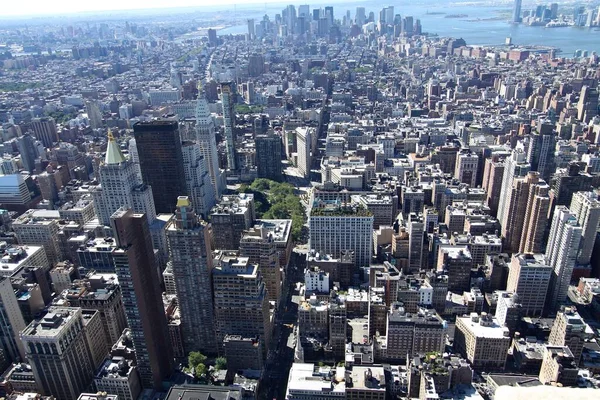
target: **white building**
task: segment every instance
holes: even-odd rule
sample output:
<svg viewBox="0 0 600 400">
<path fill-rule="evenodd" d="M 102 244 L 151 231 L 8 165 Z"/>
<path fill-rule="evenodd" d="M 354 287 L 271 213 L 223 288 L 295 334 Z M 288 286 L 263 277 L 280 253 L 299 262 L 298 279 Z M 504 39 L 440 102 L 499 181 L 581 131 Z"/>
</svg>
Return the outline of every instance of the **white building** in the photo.
<svg viewBox="0 0 600 400">
<path fill-rule="evenodd" d="M 132 160 L 125 158 L 117 142 L 109 130 L 107 150 L 104 162 L 99 166 L 98 175 L 100 185 L 92 189 L 96 214 L 100 222 L 105 225 L 110 225 L 110 216 L 121 207 L 131 208 L 137 213 L 145 213 L 150 225 L 156 218 L 156 212 L 152 192 L 152 188 L 142 183 L 138 174 L 139 170 Z"/>
<path fill-rule="evenodd" d="M 94 379 L 95 388 L 99 392 L 105 392 L 109 394 L 118 396 L 118 400 L 137 400 L 142 388 L 136 368 L 131 360 L 127 360 L 122 357 L 113 357 L 105 360 Z"/>
<path fill-rule="evenodd" d="M 322 254 L 330 254 L 338 258 L 343 250 L 355 250 L 355 266 L 370 266 L 373 243 L 372 239 L 374 218 L 371 212 L 360 206 L 342 204 L 338 201 L 326 202 L 317 200 L 312 207 L 308 221 L 310 230 L 309 247 Z"/>
<path fill-rule="evenodd" d="M 6 277 L 0 277 L 0 311 L 3 317 L 0 323 L 0 339 L 8 356 L 12 361 L 25 360 L 25 354 L 19 334 L 26 326 L 25 322 L 15 295 L 10 279 Z"/>
<path fill-rule="evenodd" d="M 206 158 L 202 156 L 200 145 L 192 142 L 183 142 L 182 148 L 184 171 L 186 183 L 190 199 L 195 210 L 206 219 L 207 219 L 211 209 L 216 203 L 216 198 L 214 188 L 211 181 L 211 176 L 207 167 Z"/>
<path fill-rule="evenodd" d="M 223 184 L 219 164 L 217 146 L 215 136 L 215 125 L 210 111 L 208 102 L 204 96 L 199 95 L 196 104 L 196 140 L 200 147 L 201 154 L 205 158 L 216 197 L 219 199 L 223 191 Z"/>
<path fill-rule="evenodd" d="M 546 261 L 552 267 L 553 271 L 548 298 L 549 305 L 551 309 L 556 309 L 559 305 L 564 304 L 567 296 L 567 292 L 576 260 L 582 235 L 582 229 L 578 224 L 576 215 L 571 212 L 566 206 L 557 206 L 555 209 L 546 251 Z"/>
<path fill-rule="evenodd" d="M 507 284 L 507 291 L 515 293 L 519 296 L 519 300 L 522 306 L 523 315 L 536 317 L 541 315 L 545 305 L 546 297 L 552 274 L 552 268 L 546 262 L 543 254 L 516 254 L 512 258 L 509 268 L 509 274 Z"/>
<path fill-rule="evenodd" d="M 312 165 L 311 151 L 312 135 L 317 133 L 311 128 L 296 128 L 297 152 L 297 166 L 301 173 L 306 177 L 310 176 L 311 163 Z"/>
<path fill-rule="evenodd" d="M 329 273 L 322 271 L 317 267 L 312 268 L 306 268 L 304 273 L 305 279 L 305 288 L 306 292 L 329 293 L 330 285 L 329 277 Z"/>
<path fill-rule="evenodd" d="M 596 238 L 596 235 L 600 221 L 600 202 L 597 195 L 593 192 L 576 192 L 572 198 L 570 209 L 576 216 L 578 224 L 582 227 L 582 238 L 580 242 L 579 251 L 577 262 L 582 265 L 586 265 L 590 263 L 592 252 Z"/>
</svg>

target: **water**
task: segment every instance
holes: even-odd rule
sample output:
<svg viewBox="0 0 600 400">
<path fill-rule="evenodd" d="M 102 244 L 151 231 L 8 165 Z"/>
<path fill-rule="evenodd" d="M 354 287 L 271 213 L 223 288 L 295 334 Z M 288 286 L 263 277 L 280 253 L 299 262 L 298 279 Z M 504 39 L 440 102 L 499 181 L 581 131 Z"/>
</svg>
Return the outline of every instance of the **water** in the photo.
<svg viewBox="0 0 600 400">
<path fill-rule="evenodd" d="M 424 31 L 446 37 L 462 38 L 470 45 L 502 45 L 507 37 L 511 37 L 514 45 L 537 45 L 550 46 L 560 49 L 563 56 L 572 56 L 577 49 L 600 53 L 600 31 L 598 27 L 586 28 L 575 27 L 547 28 L 540 26 L 528 26 L 521 24 L 516 25 L 509 22 L 507 17 L 513 9 L 511 5 L 492 6 L 478 5 L 478 3 L 456 3 L 432 0 L 414 4 L 400 6 L 391 2 L 395 7 L 395 13 L 420 19 Z M 258 6 L 246 5 L 243 9 L 239 8 L 235 15 L 240 23 L 246 18 L 254 18 L 258 21 L 266 12 L 271 19 L 284 8 L 284 4 L 269 4 L 265 6 Z M 380 10 L 389 3 L 376 1 L 369 3 L 358 2 L 349 4 L 345 2 L 343 6 L 333 3 L 336 18 L 341 19 L 345 12 L 349 9 L 353 18 L 357 7 L 361 6 L 366 8 L 367 16 L 370 11 L 374 12 L 377 20 Z M 236 34 L 243 34 L 247 32 L 247 24 L 242 24 L 219 30 L 219 35 Z M 465 14 L 469 17 L 459 18 L 445 18 L 449 14 Z M 559 14 L 563 12 L 559 6 Z"/>
</svg>

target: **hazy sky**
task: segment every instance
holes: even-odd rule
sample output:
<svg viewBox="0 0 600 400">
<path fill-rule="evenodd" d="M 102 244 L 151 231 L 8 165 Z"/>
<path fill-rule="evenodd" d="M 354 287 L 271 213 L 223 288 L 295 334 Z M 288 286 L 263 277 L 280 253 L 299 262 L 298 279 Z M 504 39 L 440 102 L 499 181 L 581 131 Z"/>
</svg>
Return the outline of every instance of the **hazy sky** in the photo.
<svg viewBox="0 0 600 400">
<path fill-rule="evenodd" d="M 2 5 L 0 12 L 0 16 L 15 15 L 63 14 L 67 13 L 106 10 L 119 10 L 172 7 L 203 6 L 233 5 L 275 3 L 280 3 L 285 0 L 31 0 L 22 2 L 13 0 L 1 0 Z M 291 4 L 296 4 L 293 0 Z"/>
</svg>

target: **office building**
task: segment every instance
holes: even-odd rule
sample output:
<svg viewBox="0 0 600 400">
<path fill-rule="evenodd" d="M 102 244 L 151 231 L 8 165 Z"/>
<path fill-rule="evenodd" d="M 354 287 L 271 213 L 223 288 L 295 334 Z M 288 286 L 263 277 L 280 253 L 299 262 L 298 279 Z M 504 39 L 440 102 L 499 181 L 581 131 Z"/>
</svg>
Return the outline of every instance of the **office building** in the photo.
<svg viewBox="0 0 600 400">
<path fill-rule="evenodd" d="M 224 122 L 226 148 L 227 162 L 228 169 L 233 170 L 237 170 L 237 164 L 235 144 L 235 135 L 234 131 L 236 118 L 234 109 L 236 92 L 233 83 L 221 83 L 221 95 L 222 107 Z"/>
<path fill-rule="evenodd" d="M 35 170 L 35 161 L 39 156 L 36 145 L 35 147 L 36 138 L 29 133 L 25 133 L 25 134 L 17 139 L 17 145 L 18 149 L 24 169 L 30 173 L 33 173 Z"/>
<path fill-rule="evenodd" d="M 94 377 L 94 386 L 98 392 L 103 392 L 118 396 L 119 400 L 137 400 L 140 394 L 142 389 L 137 369 L 132 360 L 128 360 L 121 356 L 113 356 L 106 359 Z"/>
<path fill-rule="evenodd" d="M 118 248 L 113 253 L 116 271 L 123 295 L 123 299 L 128 325 L 131 330 L 137 364 L 143 387 L 160 389 L 164 380 L 172 373 L 173 354 L 169 339 L 167 323 L 163 306 L 160 284 L 147 218 L 142 214 L 134 214 L 132 210 L 119 209 L 111 218 L 111 225 Z"/>
<path fill-rule="evenodd" d="M 134 125 L 134 131 L 143 181 L 147 185 L 157 189 L 152 192 L 157 213 L 172 213 L 178 197 L 187 194 L 181 141 L 177 121 L 157 120 L 149 122 L 139 122 Z"/>
<path fill-rule="evenodd" d="M 457 293 L 461 293 L 470 289 L 470 279 L 471 269 L 473 265 L 473 260 L 470 252 L 467 246 L 441 245 L 438 249 L 437 271 L 446 273 L 448 277 L 448 290 Z"/>
<path fill-rule="evenodd" d="M 19 335 L 21 330 L 25 329 L 26 325 L 11 283 L 11 280 L 7 277 L 0 277 L 0 314 L 2 318 L 0 322 L 0 339 L 7 358 L 13 362 L 24 361 L 25 355 Z"/>
<path fill-rule="evenodd" d="M 95 310 L 99 312 L 100 318 L 105 332 L 105 336 L 110 344 L 116 343 L 127 325 L 121 287 L 118 283 L 115 275 L 95 274 L 90 274 L 85 279 L 77 280 L 73 283 L 72 287 L 63 293 L 63 297 L 71 307 L 80 307 L 86 310 Z"/>
<path fill-rule="evenodd" d="M 257 135 L 255 139 L 256 153 L 256 158 L 257 174 L 258 178 L 265 178 L 277 181 L 281 181 L 283 177 L 282 172 L 281 154 L 282 152 L 282 142 L 280 137 L 274 134 L 270 134 L 268 135 Z"/>
<path fill-rule="evenodd" d="M 221 200 L 213 209 L 210 214 L 210 219 L 215 249 L 228 250 L 238 249 L 243 232 L 251 227 L 255 220 L 254 199 L 252 194 L 241 193 L 236 195 L 224 196 Z"/>
<path fill-rule="evenodd" d="M 512 292 L 504 291 L 499 291 L 495 293 L 498 295 L 495 316 L 499 324 L 505 326 L 510 329 L 511 337 L 516 331 L 521 321 L 522 313 L 522 307 L 519 301 L 518 295 Z"/>
<path fill-rule="evenodd" d="M 577 118 L 581 121 L 587 124 L 598 114 L 599 97 L 599 93 L 597 89 L 591 86 L 584 85 L 581 89 L 579 100 L 577 106 Z"/>
<path fill-rule="evenodd" d="M 372 213 L 361 205 L 353 203 L 349 204 L 343 204 L 338 201 L 325 202 L 317 199 L 311 209 L 308 222 L 310 231 L 309 248 L 323 254 L 330 254 L 334 257 L 338 257 L 346 250 L 354 250 L 354 264 L 358 267 L 370 265 L 373 248 L 373 225 L 374 219 Z"/>
<path fill-rule="evenodd" d="M 558 311 L 548 339 L 548 344 L 556 346 L 567 346 L 573 355 L 574 360 L 577 365 L 579 364 L 588 333 L 585 331 L 589 328 L 574 307 L 565 307 Z"/>
<path fill-rule="evenodd" d="M 341 400 L 346 399 L 345 367 L 319 367 L 318 365 L 306 363 L 293 363 L 289 373 L 285 398 L 288 400 L 306 400 L 310 399 L 335 400 Z"/>
<path fill-rule="evenodd" d="M 513 23 L 518 23 L 522 21 L 521 14 L 521 12 L 522 0 L 514 0 L 514 2 L 512 20 Z"/>
<path fill-rule="evenodd" d="M 256 36 L 255 31 L 255 20 L 253 19 L 249 19 L 247 20 L 248 32 L 248 40 L 252 40 L 255 39 Z"/>
<path fill-rule="evenodd" d="M 490 209 L 490 214 L 494 216 L 498 216 L 498 210 L 500 199 L 500 195 L 502 187 L 503 176 L 505 167 L 504 162 L 497 156 L 492 155 L 492 159 L 486 159 L 485 162 L 483 181 L 482 187 L 486 190 L 486 202 Z"/>
<path fill-rule="evenodd" d="M 49 262 L 52 265 L 57 262 L 61 261 L 63 256 L 58 241 L 58 235 L 60 228 L 58 216 L 58 212 L 54 211 L 38 210 L 30 209 L 12 222 L 13 229 L 16 234 L 19 244 L 24 245 L 39 245 L 43 247 Z"/>
<path fill-rule="evenodd" d="M 547 294 L 552 274 L 552 267 L 547 264 L 543 254 L 514 254 L 510 264 L 506 290 L 513 293 L 517 294 L 522 308 L 522 312 L 524 316 L 537 317 L 541 316 L 544 309 Z"/>
<path fill-rule="evenodd" d="M 505 161 L 504 166 L 505 164 L 502 182 L 502 187 L 500 193 L 500 199 L 498 205 L 498 219 L 503 227 L 505 224 L 505 219 L 508 218 L 509 206 L 511 203 L 511 199 L 513 183 L 513 179 L 516 177 L 520 177 L 525 176 L 530 169 L 530 165 L 526 161 L 526 154 L 521 147 L 513 150 L 510 156 Z"/>
<path fill-rule="evenodd" d="M 596 234 L 600 223 L 600 203 L 597 196 L 594 192 L 576 192 L 573 196 L 570 207 L 571 212 L 576 216 L 578 224 L 582 227 L 582 237 L 580 243 L 577 259 L 577 263 L 581 265 L 586 265 L 590 263 L 593 249 L 596 238 Z"/>
<path fill-rule="evenodd" d="M 582 228 L 578 225 L 576 216 L 565 206 L 558 206 L 555 210 L 547 245 L 546 254 L 546 261 L 553 271 L 547 299 L 547 306 L 549 310 L 557 310 L 566 300 L 568 287 L 570 283 L 573 270 L 575 265 L 582 233 Z"/>
<path fill-rule="evenodd" d="M 95 312 L 83 312 L 80 308 L 58 307 L 51 307 L 46 315 L 40 319 L 32 322 L 21 332 L 21 338 L 25 351 L 27 360 L 31 367 L 39 388 L 43 394 L 53 396 L 59 400 L 74 400 L 90 386 L 96 369 L 108 352 L 108 347 L 103 332 L 99 315 Z M 103 359 L 97 360 L 98 355 Z"/>
<path fill-rule="evenodd" d="M 219 163 L 217 147 L 215 135 L 215 125 L 210 111 L 208 101 L 201 90 L 196 103 L 196 141 L 200 146 L 200 151 L 206 162 L 215 194 L 215 198 L 220 198 L 224 189 Z"/>
<path fill-rule="evenodd" d="M 419 309 L 417 313 L 408 313 L 398 302 L 391 305 L 387 318 L 386 337 L 382 339 L 385 340 L 385 347 L 379 350 L 376 349 L 376 358 L 381 358 L 384 362 L 400 363 L 404 363 L 408 357 L 412 357 L 418 354 L 422 354 L 430 352 L 443 352 L 447 328 L 445 321 L 434 311 L 423 309 Z M 378 346 L 377 342 L 374 346 Z"/>
<path fill-rule="evenodd" d="M 537 253 L 543 250 L 543 239 L 547 224 L 547 216 L 550 203 L 549 192 L 549 186 L 541 179 L 539 172 L 530 172 L 524 177 L 517 177 L 513 179 L 508 210 L 502 225 L 502 234 L 504 238 L 504 250 L 511 252 Z"/>
<path fill-rule="evenodd" d="M 271 321 L 265 283 L 257 265 L 250 264 L 247 257 L 237 257 L 233 255 L 223 255 L 213 271 L 213 281 L 216 335 L 218 343 L 222 346 L 226 335 L 240 335 L 244 337 L 252 337 L 260 339 L 264 346 L 262 350 L 263 358 L 269 348 L 271 337 Z"/>
<path fill-rule="evenodd" d="M 478 166 L 478 162 L 479 158 L 477 154 L 468 150 L 461 150 L 457 156 L 456 165 L 454 173 L 455 178 L 459 180 L 459 182 L 467 184 L 471 187 L 476 187 L 477 174 Z"/>
<path fill-rule="evenodd" d="M 564 346 L 546 346 L 544 352 L 543 359 L 539 374 L 539 379 L 542 384 L 560 384 L 561 387 L 575 386 L 577 384 L 578 376 L 578 365 L 568 347 Z"/>
<path fill-rule="evenodd" d="M 207 167 L 206 160 L 201 154 L 201 146 L 193 142 L 183 142 L 182 149 L 185 177 L 188 193 L 195 210 L 206 219 L 216 203 L 216 197 L 214 187 L 211 181 L 211 177 Z"/>
<path fill-rule="evenodd" d="M 29 177 L 25 177 L 20 174 L 12 174 L 8 175 L 0 175 L 0 204 L 4 204 L 4 207 L 11 206 L 26 206 L 32 199 L 32 195 L 28 183 L 31 181 Z"/>
<path fill-rule="evenodd" d="M 57 127 L 54 119 L 50 117 L 43 117 L 41 118 L 36 118 L 31 121 L 31 129 L 33 132 L 35 137 L 47 148 L 51 148 L 59 141 L 58 136 Z"/>
<path fill-rule="evenodd" d="M 490 315 L 482 312 L 480 316 L 473 312 L 470 316 L 456 317 L 456 324 L 454 342 L 454 349 L 469 361 L 474 370 L 480 370 L 491 371 L 498 370 L 504 370 L 511 340 L 510 333 L 508 328 L 499 324 L 497 320 Z"/>
<path fill-rule="evenodd" d="M 556 134 L 552 129 L 552 125 L 540 122 L 538 125 L 539 132 L 535 132 L 531 135 L 527 155 L 527 161 L 531 166 L 531 170 L 539 172 L 541 178 L 548 181 L 555 169 L 554 160 L 554 153 L 556 145 Z"/>
<path fill-rule="evenodd" d="M 250 370 L 262 371 L 264 367 L 263 346 L 259 338 L 253 338 L 243 337 L 239 335 L 226 335 L 223 342 L 224 348 L 224 355 L 227 360 L 227 370 L 236 373 L 241 370 L 252 369 Z"/>
<path fill-rule="evenodd" d="M 274 301 L 277 305 L 281 296 L 282 276 L 279 259 L 276 246 L 272 236 L 263 226 L 258 225 L 244 232 L 240 241 L 239 248 L 240 256 L 248 257 L 250 264 L 257 264 L 260 272 L 266 285 L 269 301 Z"/>
<path fill-rule="evenodd" d="M 311 154 L 312 147 L 313 135 L 316 135 L 316 131 L 312 128 L 296 128 L 296 137 L 297 159 L 297 166 L 300 171 L 304 177 L 309 177 L 312 163 L 312 159 Z"/>
<path fill-rule="evenodd" d="M 173 275 L 181 317 L 181 327 L 184 344 L 185 354 L 194 351 L 199 351 L 205 354 L 218 354 L 218 345 L 215 338 L 211 274 L 213 267 L 213 262 L 211 252 L 209 226 L 196 215 L 188 197 L 180 196 L 176 206 L 176 216 L 169 223 L 166 229 L 170 255 L 170 265 Z"/>
<path fill-rule="evenodd" d="M 91 189 L 94 201 L 94 208 L 99 221 L 106 226 L 110 225 L 110 217 L 121 207 L 132 208 L 136 213 L 145 214 L 151 224 L 156 218 L 156 213 L 152 188 L 142 183 L 138 176 L 136 167 L 132 160 L 126 158 L 109 129 L 107 149 L 104 161 L 98 166 L 97 175 L 100 185 Z"/>
</svg>

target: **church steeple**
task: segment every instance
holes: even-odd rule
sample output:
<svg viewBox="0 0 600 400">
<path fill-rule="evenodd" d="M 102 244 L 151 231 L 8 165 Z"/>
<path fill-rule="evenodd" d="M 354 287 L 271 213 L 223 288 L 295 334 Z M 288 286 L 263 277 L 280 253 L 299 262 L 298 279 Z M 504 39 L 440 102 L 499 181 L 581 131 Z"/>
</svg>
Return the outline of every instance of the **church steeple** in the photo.
<svg viewBox="0 0 600 400">
<path fill-rule="evenodd" d="M 110 129 L 108 131 L 108 141 L 106 154 L 105 159 L 105 164 L 118 164 L 127 161 L 121 150 L 118 144 L 114 138 Z"/>
</svg>

